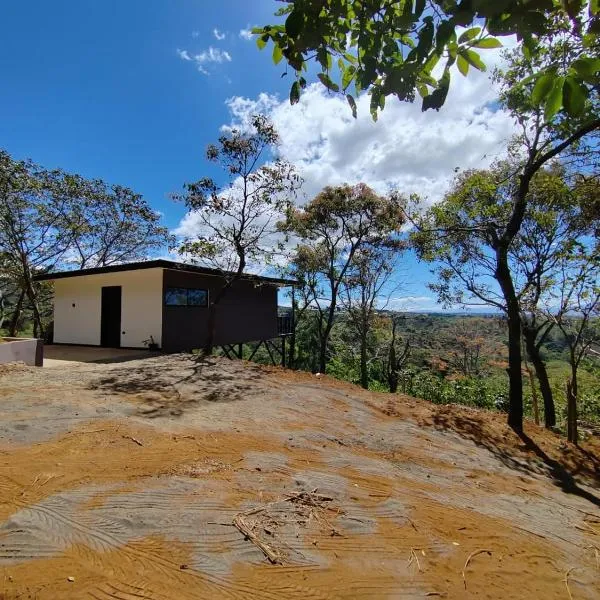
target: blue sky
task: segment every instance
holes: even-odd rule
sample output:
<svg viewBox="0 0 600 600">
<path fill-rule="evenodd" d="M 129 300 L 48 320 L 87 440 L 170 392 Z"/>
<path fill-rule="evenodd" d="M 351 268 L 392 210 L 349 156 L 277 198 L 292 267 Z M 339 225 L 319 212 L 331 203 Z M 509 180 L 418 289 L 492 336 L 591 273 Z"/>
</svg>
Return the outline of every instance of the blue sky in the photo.
<svg viewBox="0 0 600 600">
<path fill-rule="evenodd" d="M 283 67 L 273 66 L 269 51 L 260 51 L 239 33 L 250 26 L 273 21 L 273 13 L 281 4 L 270 0 L 223 0 L 219 3 L 202 0 L 87 0 L 32 1 L 3 3 L 0 43 L 1 92 L 0 97 L 0 145 L 18 159 L 28 157 L 47 167 L 56 167 L 132 187 L 164 215 L 165 224 L 172 228 L 194 226 L 193 218 L 184 219 L 184 209 L 170 200 L 168 194 L 180 190 L 183 183 L 216 173 L 203 160 L 204 147 L 218 137 L 220 126 L 255 110 L 268 112 L 284 134 L 285 157 L 299 164 L 306 179 L 306 198 L 326 184 L 362 180 L 381 191 L 391 186 L 421 193 L 433 201 L 441 195 L 455 167 L 485 166 L 507 136 L 506 123 L 486 108 L 493 99 L 487 79 L 475 78 L 453 89 L 448 110 L 421 116 L 419 107 L 388 103 L 385 116 L 375 126 L 364 109 L 357 122 L 351 122 L 346 105 L 317 88 L 311 88 L 299 107 L 287 104 L 289 78 L 281 78 Z M 436 307 L 425 284 L 429 269 L 407 256 L 403 278 L 411 283 L 399 295 L 417 298 L 397 304 L 425 310 Z"/>
</svg>

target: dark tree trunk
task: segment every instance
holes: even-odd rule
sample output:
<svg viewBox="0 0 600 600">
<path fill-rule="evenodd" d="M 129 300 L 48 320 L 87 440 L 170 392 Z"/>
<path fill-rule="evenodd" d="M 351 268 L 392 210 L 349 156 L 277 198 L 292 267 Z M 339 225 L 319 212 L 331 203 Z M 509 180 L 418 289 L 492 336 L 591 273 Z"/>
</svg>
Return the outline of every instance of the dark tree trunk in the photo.
<svg viewBox="0 0 600 600">
<path fill-rule="evenodd" d="M 214 303 L 210 304 L 209 308 L 207 324 L 207 338 L 203 350 L 204 355 L 208 356 L 212 355 L 214 348 L 214 342 L 216 335 L 216 328 L 217 318 L 216 320 L 218 304 Z"/>
<path fill-rule="evenodd" d="M 364 389 L 368 389 L 368 375 L 367 352 L 367 342 L 366 335 L 361 334 L 360 361 L 360 371 L 361 385 Z"/>
<path fill-rule="evenodd" d="M 569 441 L 577 445 L 578 441 L 577 414 L 577 410 L 576 381 L 570 380 L 566 384 L 567 398 L 567 437 Z"/>
<path fill-rule="evenodd" d="M 508 350 L 509 400 L 508 423 L 510 427 L 517 431 L 523 431 L 523 385 L 522 376 L 521 329 L 520 310 L 508 264 L 508 248 L 500 248 L 497 253 L 496 279 L 501 287 L 506 304 L 508 331 Z"/>
<path fill-rule="evenodd" d="M 328 336 L 320 339 L 319 352 L 319 373 L 325 373 L 326 369 L 327 361 L 327 352 Z"/>
<path fill-rule="evenodd" d="M 525 342 L 528 355 L 534 367 L 539 384 L 544 404 L 544 423 L 546 428 L 550 428 L 556 426 L 556 418 L 555 407 L 551 388 L 545 364 L 542 358 L 538 347 L 535 342 L 536 332 L 525 326 L 523 329 L 523 335 Z"/>
<path fill-rule="evenodd" d="M 321 332 L 319 343 L 319 371 L 324 374 L 326 370 L 328 359 L 328 347 L 330 335 L 333 327 L 333 323 L 335 315 L 334 311 L 335 309 L 335 305 L 333 309 L 329 308 L 327 322 L 324 329 Z"/>
<path fill-rule="evenodd" d="M 20 317 L 22 312 L 23 304 L 25 297 L 25 291 L 21 290 L 18 300 L 16 304 L 10 321 L 8 333 L 8 337 L 15 337 L 18 332 L 18 326 Z"/>
</svg>

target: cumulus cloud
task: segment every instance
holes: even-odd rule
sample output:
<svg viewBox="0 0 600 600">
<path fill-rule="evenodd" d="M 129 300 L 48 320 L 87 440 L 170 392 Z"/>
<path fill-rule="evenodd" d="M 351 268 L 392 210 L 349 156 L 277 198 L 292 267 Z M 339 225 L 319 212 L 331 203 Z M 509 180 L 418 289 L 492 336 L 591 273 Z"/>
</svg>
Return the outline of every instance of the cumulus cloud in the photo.
<svg viewBox="0 0 600 600">
<path fill-rule="evenodd" d="M 197 54 L 192 54 L 188 51 L 179 49 L 177 51 L 178 56 L 185 61 L 193 62 L 201 73 L 208 75 L 209 73 L 207 66 L 210 64 L 219 64 L 232 61 L 231 55 L 226 51 L 211 46 L 207 49 Z"/>
<path fill-rule="evenodd" d="M 255 98 L 233 97 L 226 101 L 232 116 L 232 125 L 245 124 L 254 113 L 265 113 L 272 118 L 281 136 L 281 152 L 283 157 L 297 165 L 305 179 L 305 196 L 311 199 L 324 185 L 363 181 L 382 193 L 394 188 L 406 193 L 416 192 L 432 201 L 440 199 L 457 169 L 484 168 L 504 152 L 508 140 L 516 131 L 512 118 L 496 106 L 497 92 L 487 74 L 471 70 L 467 79 L 455 72 L 447 102 L 439 112 L 432 111 L 422 112 L 418 101 L 413 104 L 405 103 L 389 98 L 377 122 L 373 122 L 369 113 L 369 96 L 365 93 L 358 98 L 358 119 L 353 119 L 345 98 L 330 94 L 319 83 L 309 86 L 296 106 L 290 106 L 288 99 L 264 93 Z M 498 52 L 488 51 L 484 57 L 491 69 L 500 61 Z"/>
<path fill-rule="evenodd" d="M 251 31 L 251 27 L 246 27 L 248 28 L 244 28 L 239 31 L 239 37 L 242 39 L 248 40 L 252 40 L 253 39 L 253 35 Z"/>
<path fill-rule="evenodd" d="M 496 101 L 498 93 L 489 79 L 489 74 L 472 70 L 466 79 L 455 71 L 447 101 L 441 110 L 422 112 L 419 101 L 409 105 L 390 98 L 376 123 L 372 121 L 369 111 L 369 97 L 366 93 L 357 98 L 358 118 L 354 119 L 345 98 L 329 93 L 319 84 L 309 85 L 297 105 L 291 106 L 288 99 L 264 92 L 253 98 L 234 96 L 226 101 L 232 119 L 221 128 L 224 132 L 234 127 L 247 127 L 253 114 L 266 113 L 273 121 L 281 137 L 280 156 L 297 166 L 305 182 L 298 202 L 309 200 L 327 185 L 364 182 L 382 194 L 394 189 L 406 194 L 417 193 L 429 202 L 440 201 L 458 169 L 485 168 L 494 160 L 504 155 L 507 142 L 517 130 L 509 114 L 499 109 Z M 435 306 L 435 299 L 428 297 L 406 297 L 395 301 L 396 306 L 405 310 L 421 310 Z M 178 233 L 190 234 L 198 222 L 188 214 L 181 223 Z M 483 57 L 490 70 L 500 62 L 500 52 L 488 50 Z"/>
<path fill-rule="evenodd" d="M 220 31 L 218 28 L 214 28 L 213 30 L 213 34 L 215 38 L 219 41 L 222 41 L 224 38 L 225 40 L 226 35 L 225 33 Z"/>
</svg>

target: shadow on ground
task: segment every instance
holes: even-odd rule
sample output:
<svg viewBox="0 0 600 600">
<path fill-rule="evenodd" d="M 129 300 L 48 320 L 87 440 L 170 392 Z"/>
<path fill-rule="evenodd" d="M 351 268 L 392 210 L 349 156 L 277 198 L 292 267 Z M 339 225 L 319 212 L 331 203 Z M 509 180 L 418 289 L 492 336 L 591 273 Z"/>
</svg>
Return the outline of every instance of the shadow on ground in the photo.
<svg viewBox="0 0 600 600">
<path fill-rule="evenodd" d="M 137 404 L 136 414 L 148 418 L 182 416 L 186 411 L 207 403 L 240 401 L 262 391 L 261 381 L 266 376 L 259 366 L 240 361 L 231 361 L 224 358 L 195 356 L 188 354 L 175 354 L 142 361 L 137 364 L 124 367 L 116 367 L 108 374 L 91 382 L 90 388 L 106 392 L 126 395 Z"/>
<path fill-rule="evenodd" d="M 549 476 L 555 484 L 566 493 L 577 495 L 600 507 L 600 497 L 583 488 L 576 478 L 596 486 L 600 480 L 600 460 L 590 452 L 565 443 L 555 457 L 551 456 L 539 443 L 524 432 L 516 432 L 507 427 L 493 427 L 476 412 L 469 414 L 462 410 L 450 410 L 445 407 L 436 410 L 423 424 L 430 425 L 440 430 L 452 430 L 469 439 L 479 446 L 484 447 L 509 468 L 528 474 L 539 473 Z M 550 443 L 561 444 L 561 440 L 556 435 L 549 432 L 541 432 L 540 437 L 554 436 Z"/>
</svg>

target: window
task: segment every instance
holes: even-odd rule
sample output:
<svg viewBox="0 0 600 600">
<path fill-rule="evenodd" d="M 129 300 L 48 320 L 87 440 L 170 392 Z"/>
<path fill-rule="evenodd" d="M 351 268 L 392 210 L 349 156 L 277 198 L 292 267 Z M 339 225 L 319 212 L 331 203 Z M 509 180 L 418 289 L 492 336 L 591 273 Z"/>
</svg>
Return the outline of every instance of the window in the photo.
<svg viewBox="0 0 600 600">
<path fill-rule="evenodd" d="M 179 288 L 166 288 L 164 300 L 166 306 L 199 306 L 204 307 L 208 306 L 208 291 L 203 289 Z"/>
</svg>

